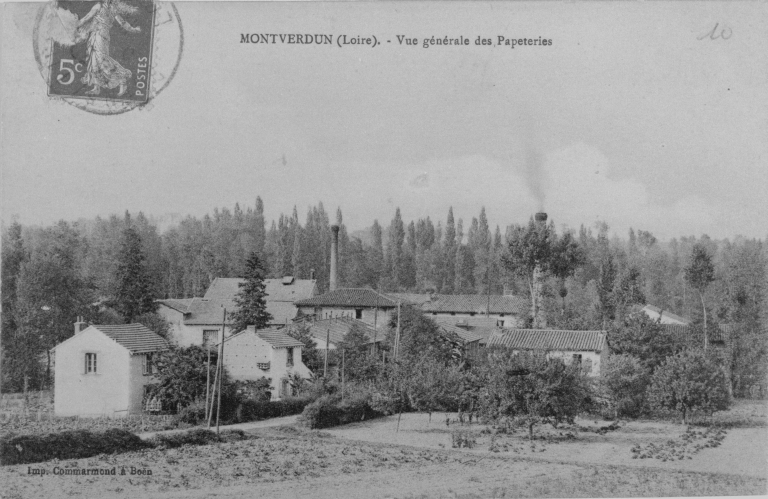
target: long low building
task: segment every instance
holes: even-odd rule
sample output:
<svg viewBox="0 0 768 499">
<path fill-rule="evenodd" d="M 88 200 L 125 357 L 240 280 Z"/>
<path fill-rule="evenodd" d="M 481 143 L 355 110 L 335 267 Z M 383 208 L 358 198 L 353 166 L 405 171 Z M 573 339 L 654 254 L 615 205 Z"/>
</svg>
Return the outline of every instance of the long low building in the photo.
<svg viewBox="0 0 768 499">
<path fill-rule="evenodd" d="M 490 336 L 487 343 L 487 347 L 504 347 L 516 351 L 544 351 L 549 358 L 560 358 L 569 364 L 575 362 L 581 365 L 587 375 L 592 376 L 599 376 L 602 363 L 608 356 L 608 347 L 605 331 L 585 331 L 563 330 L 533 329 L 501 329 Z"/>
</svg>

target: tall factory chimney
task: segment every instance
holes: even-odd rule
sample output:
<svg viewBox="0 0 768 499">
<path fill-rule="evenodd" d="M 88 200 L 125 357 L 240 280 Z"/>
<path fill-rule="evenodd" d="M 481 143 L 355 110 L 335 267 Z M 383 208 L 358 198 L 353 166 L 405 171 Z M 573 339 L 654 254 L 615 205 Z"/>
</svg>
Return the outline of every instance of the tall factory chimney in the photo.
<svg viewBox="0 0 768 499">
<path fill-rule="evenodd" d="M 533 329 L 545 329 L 547 325 L 546 315 L 544 309 L 544 274 L 541 267 L 538 263 L 533 270 L 533 294 L 532 307 Z M 539 212 L 535 214 L 534 218 L 537 229 L 542 231 L 546 229 L 547 214 L 544 212 Z"/>
<path fill-rule="evenodd" d="M 336 290 L 338 286 L 337 274 L 338 270 L 338 234 L 340 229 L 338 225 L 332 225 L 331 228 L 332 233 L 331 250 L 330 275 L 330 291 Z"/>
</svg>

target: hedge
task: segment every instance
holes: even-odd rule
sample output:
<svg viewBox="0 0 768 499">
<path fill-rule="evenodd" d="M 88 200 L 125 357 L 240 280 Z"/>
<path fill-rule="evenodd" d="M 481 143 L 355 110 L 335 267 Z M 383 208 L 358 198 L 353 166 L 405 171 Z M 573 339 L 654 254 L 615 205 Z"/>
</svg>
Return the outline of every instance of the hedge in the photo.
<svg viewBox="0 0 768 499">
<path fill-rule="evenodd" d="M 241 403 L 235 412 L 234 420 L 232 422 L 239 423 L 288 416 L 302 413 L 306 406 L 312 402 L 312 398 L 298 397 L 290 397 L 285 399 L 276 401 L 265 401 L 247 400 Z"/>
<path fill-rule="evenodd" d="M 372 409 L 370 405 L 370 396 L 362 394 L 358 396 L 347 397 L 342 401 L 340 394 L 324 395 L 307 406 L 300 417 L 300 422 L 306 426 L 313 429 L 332 427 L 382 416 L 383 414 Z"/>
<path fill-rule="evenodd" d="M 93 432 L 85 430 L 78 430 L 40 435 L 26 435 L 16 437 L 0 442 L 0 464 L 7 465 L 33 463 L 56 459 L 72 459 L 85 458 L 101 454 L 120 453 L 144 449 L 152 445 L 143 441 L 135 434 L 121 429 L 109 429 L 102 432 Z"/>
</svg>

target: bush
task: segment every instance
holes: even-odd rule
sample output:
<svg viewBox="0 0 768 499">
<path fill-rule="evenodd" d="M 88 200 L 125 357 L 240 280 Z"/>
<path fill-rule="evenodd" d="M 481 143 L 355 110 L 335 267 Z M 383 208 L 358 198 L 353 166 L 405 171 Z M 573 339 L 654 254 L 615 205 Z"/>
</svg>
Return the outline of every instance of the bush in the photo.
<svg viewBox="0 0 768 499">
<path fill-rule="evenodd" d="M 119 429 L 110 429 L 103 432 L 93 432 L 84 430 L 68 431 L 52 434 L 19 436 L 0 443 L 0 464 L 7 465 L 33 463 L 56 459 L 60 460 L 85 458 L 101 454 L 108 454 L 133 451 L 143 449 L 152 446 L 132 433 Z"/>
<path fill-rule="evenodd" d="M 205 405 L 204 401 L 197 401 L 181 409 L 175 417 L 176 421 L 189 424 L 193 426 L 207 422 L 207 416 L 205 412 Z"/>
<path fill-rule="evenodd" d="M 204 445 L 212 443 L 221 442 L 222 440 L 215 432 L 204 429 L 193 429 L 185 432 L 166 434 L 157 434 L 149 440 L 149 445 L 162 449 L 166 449 L 180 447 L 184 445 Z"/>
<path fill-rule="evenodd" d="M 362 390 L 351 393 L 342 400 L 341 394 L 325 395 L 306 406 L 300 417 L 300 422 L 311 429 L 326 428 L 374 418 L 383 415 L 371 407 L 371 394 Z"/>
<path fill-rule="evenodd" d="M 262 420 L 272 418 L 288 416 L 302 413 L 305 408 L 313 399 L 309 397 L 289 397 L 281 400 L 272 401 L 246 400 L 240 403 L 234 415 L 233 421 L 237 423 Z"/>
</svg>

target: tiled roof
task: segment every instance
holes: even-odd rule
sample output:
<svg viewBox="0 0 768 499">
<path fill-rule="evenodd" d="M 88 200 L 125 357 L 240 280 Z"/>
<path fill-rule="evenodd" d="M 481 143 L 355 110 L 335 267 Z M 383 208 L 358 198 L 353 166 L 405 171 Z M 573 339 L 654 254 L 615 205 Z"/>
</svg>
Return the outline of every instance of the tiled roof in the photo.
<svg viewBox="0 0 768 499">
<path fill-rule="evenodd" d="M 447 323 L 438 323 L 438 325 L 442 330 L 446 332 L 455 334 L 460 337 L 465 344 L 468 343 L 479 342 L 485 338 L 481 335 L 476 332 L 457 326 L 449 322 Z"/>
<path fill-rule="evenodd" d="M 420 306 L 427 302 L 429 302 L 432 298 L 430 294 L 408 293 L 387 293 L 387 297 L 388 296 L 393 299 L 393 300 Z"/>
<path fill-rule="evenodd" d="M 497 319 L 484 317 L 463 317 L 441 316 L 427 316 L 432 320 L 436 322 L 439 326 L 454 327 L 472 333 L 480 337 L 480 343 L 485 344 L 491 335 L 501 329 L 497 326 Z"/>
<path fill-rule="evenodd" d="M 303 347 L 303 342 L 291 337 L 281 330 L 276 328 L 269 328 L 255 332 L 257 336 L 268 343 L 274 348 Z"/>
<path fill-rule="evenodd" d="M 295 306 L 306 307 L 312 306 L 341 307 L 390 308 L 398 306 L 396 302 L 390 298 L 371 289 L 357 288 L 342 288 L 296 302 Z"/>
<path fill-rule="evenodd" d="M 143 325 L 136 323 L 135 324 L 117 325 L 94 325 L 92 326 L 127 349 L 132 353 L 136 354 L 166 350 L 170 347 L 167 341 Z"/>
<path fill-rule="evenodd" d="M 679 324 L 659 324 L 662 328 L 671 338 L 676 343 L 680 345 L 692 346 L 703 345 L 703 329 L 697 328 L 687 325 Z M 725 343 L 733 333 L 734 326 L 730 324 L 724 324 L 714 327 L 708 327 L 708 341 L 711 343 Z"/>
<path fill-rule="evenodd" d="M 483 314 L 487 312 L 494 314 L 524 314 L 528 312 L 528 304 L 526 300 L 518 296 L 504 295 L 491 295 L 489 300 L 489 295 L 435 295 L 430 302 L 425 302 L 422 306 L 422 310 L 426 312 L 435 312 L 474 313 Z"/>
<path fill-rule="evenodd" d="M 541 329 L 503 329 L 491 335 L 486 346 L 502 346 L 516 349 L 527 350 L 587 351 L 601 352 L 606 348 L 606 334 L 602 331 L 545 330 Z"/>
<path fill-rule="evenodd" d="M 375 337 L 377 342 L 384 341 L 385 332 L 381 331 L 377 332 L 372 326 L 360 320 L 348 317 L 335 318 L 319 320 L 313 322 L 307 321 L 312 336 L 325 342 L 328 336 L 331 344 L 337 344 L 342 341 L 355 324 L 362 328 L 363 333 L 367 336 L 370 343 L 373 343 Z M 299 324 L 297 324 L 291 327 L 295 327 Z"/>
<path fill-rule="evenodd" d="M 189 305 L 194 299 L 191 298 L 187 299 L 171 299 L 157 300 L 157 302 L 170 308 L 182 313 L 186 313 L 188 309 Z"/>
</svg>

